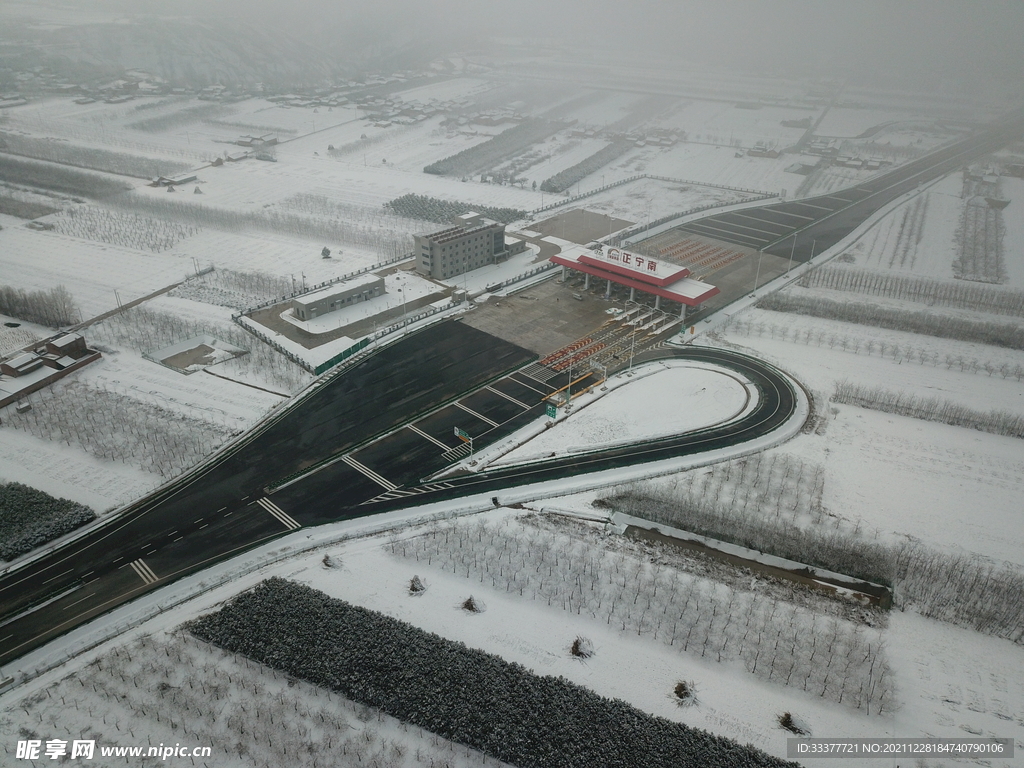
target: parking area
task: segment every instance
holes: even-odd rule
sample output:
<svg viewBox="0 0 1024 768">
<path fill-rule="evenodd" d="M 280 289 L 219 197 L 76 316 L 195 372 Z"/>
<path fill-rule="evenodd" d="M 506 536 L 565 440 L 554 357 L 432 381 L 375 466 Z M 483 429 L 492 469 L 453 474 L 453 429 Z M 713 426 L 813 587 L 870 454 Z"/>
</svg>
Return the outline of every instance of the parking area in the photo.
<svg viewBox="0 0 1024 768">
<path fill-rule="evenodd" d="M 561 284 L 557 276 L 511 296 L 498 298 L 493 297 L 465 316 L 465 324 L 532 351 L 542 357 L 582 336 L 601 325 L 607 318 L 605 312 L 612 304 L 603 299 L 603 283 L 599 293 L 595 282 L 594 293 L 587 293 L 572 283 Z M 573 298 L 574 292 L 583 296 L 582 302 Z"/>
<path fill-rule="evenodd" d="M 544 236 L 552 236 L 580 244 L 585 245 L 633 225 L 635 223 L 605 214 L 581 209 L 576 209 L 561 213 L 530 225 L 530 230 L 538 232 Z"/>
</svg>

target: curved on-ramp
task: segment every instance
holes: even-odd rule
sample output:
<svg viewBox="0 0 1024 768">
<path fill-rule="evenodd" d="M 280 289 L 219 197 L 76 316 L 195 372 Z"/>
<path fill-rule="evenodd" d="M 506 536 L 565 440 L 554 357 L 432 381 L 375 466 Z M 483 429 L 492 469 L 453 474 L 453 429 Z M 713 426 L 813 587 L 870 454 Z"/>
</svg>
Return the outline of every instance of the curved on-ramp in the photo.
<svg viewBox="0 0 1024 768">
<path fill-rule="evenodd" d="M 806 418 L 809 405 L 798 384 L 782 372 L 767 363 L 733 351 L 695 347 L 657 350 L 638 357 L 636 363 L 671 358 L 711 363 L 731 370 L 757 388 L 759 396 L 756 405 L 734 421 L 694 431 L 589 453 L 450 478 L 443 483 L 409 489 L 413 494 L 369 504 L 367 498 L 333 499 L 336 522 L 410 508 L 410 515 L 421 515 L 436 507 L 440 510 L 482 508 L 496 500 L 515 501 L 619 482 L 630 477 L 666 473 L 690 464 L 709 463 L 762 449 L 798 433 Z M 211 552 L 193 564 L 183 563 L 155 574 L 149 568 L 150 559 L 124 562 L 102 578 L 66 576 L 76 581 L 47 601 L 10 610 L 0 618 L 0 663 L 6 664 L 42 646 L 49 641 L 143 595 L 271 541 L 278 541 L 290 534 L 304 538 L 310 534 L 284 512 L 280 515 L 294 523 L 285 530 L 254 526 L 257 519 L 273 524 L 276 507 L 268 498 L 258 500 L 270 514 L 250 515 L 244 526 L 232 529 L 232 546 L 222 554 Z M 0 578 L 0 586 L 17 590 L 38 572 L 34 566 L 28 573 L 16 571 Z M 291 487 L 288 496 L 294 502 L 300 502 L 304 492 L 312 502 L 317 489 L 313 486 L 304 491 L 301 483 Z M 67 566 L 65 554 L 54 552 L 54 583 L 61 583 L 59 569 Z M 301 522 L 303 518 L 301 503 L 287 508 Z M 253 501 L 229 520 L 243 517 Z M 87 562 L 75 562 L 81 570 L 94 567 Z"/>
<path fill-rule="evenodd" d="M 658 474 L 681 468 L 688 463 L 708 463 L 763 449 L 796 435 L 803 426 L 810 412 L 809 400 L 802 387 L 784 372 L 759 359 L 731 350 L 688 346 L 655 350 L 637 358 L 634 365 L 666 359 L 677 359 L 714 364 L 738 373 L 758 389 L 759 396 L 757 404 L 738 419 L 678 435 L 649 439 L 629 445 L 614 447 L 447 478 L 444 488 L 423 486 L 414 495 L 362 505 L 364 514 L 494 493 L 500 501 L 508 501 L 510 489 L 517 489 L 517 501 L 525 495 L 542 495 L 546 490 L 565 486 L 567 480 L 592 487 L 622 481 L 624 476 L 610 471 L 641 465 L 647 466 L 647 474 Z M 602 474 L 583 481 L 582 475 Z"/>
</svg>

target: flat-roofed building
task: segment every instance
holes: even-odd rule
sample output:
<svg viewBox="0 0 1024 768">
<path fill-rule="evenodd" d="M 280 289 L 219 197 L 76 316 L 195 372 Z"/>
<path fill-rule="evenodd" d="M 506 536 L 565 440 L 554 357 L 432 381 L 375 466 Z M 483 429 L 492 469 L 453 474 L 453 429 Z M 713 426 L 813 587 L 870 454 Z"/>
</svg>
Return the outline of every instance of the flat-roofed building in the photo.
<svg viewBox="0 0 1024 768">
<path fill-rule="evenodd" d="M 508 258 L 509 250 L 505 241 L 505 225 L 487 219 L 479 214 L 470 212 L 457 217 L 453 226 L 436 232 L 414 235 L 416 249 L 416 269 L 419 273 L 438 280 L 444 280 L 490 264 L 500 263 Z"/>
<path fill-rule="evenodd" d="M 374 274 L 366 274 L 309 293 L 292 299 L 292 309 L 297 320 L 308 321 L 354 304 L 383 295 L 385 291 L 384 278 Z"/>
</svg>

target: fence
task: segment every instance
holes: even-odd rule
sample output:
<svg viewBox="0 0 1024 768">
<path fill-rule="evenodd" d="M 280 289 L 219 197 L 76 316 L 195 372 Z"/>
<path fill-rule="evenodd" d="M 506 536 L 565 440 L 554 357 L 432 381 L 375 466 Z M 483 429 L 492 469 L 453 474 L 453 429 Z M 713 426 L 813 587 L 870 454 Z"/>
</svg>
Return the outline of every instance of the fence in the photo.
<svg viewBox="0 0 1024 768">
<path fill-rule="evenodd" d="M 752 197 L 742 201 L 738 201 L 715 203 L 695 207 L 684 211 L 671 214 L 641 225 L 622 231 L 607 241 L 609 245 L 620 245 L 643 233 L 670 222 L 699 212 L 738 204 L 779 197 L 777 193 L 764 193 L 757 197 Z"/>
<path fill-rule="evenodd" d="M 414 258 L 414 254 L 406 254 L 396 258 L 378 263 L 317 284 L 299 291 L 295 291 L 288 295 L 274 298 L 242 310 L 239 314 L 247 316 L 256 311 L 302 295 L 308 294 L 321 289 L 355 277 L 361 275 Z"/>
<path fill-rule="evenodd" d="M 336 365 L 342 362 L 367 346 L 370 342 L 370 338 L 363 338 L 362 340 L 326 361 L 315 367 L 313 374 L 320 375 Z"/>
<path fill-rule="evenodd" d="M 557 208 L 588 197 L 610 189 L 648 177 L 648 174 L 638 174 L 603 186 L 568 198 L 564 198 L 554 203 L 532 210 L 529 215 L 531 217 L 543 212 Z"/>
<path fill-rule="evenodd" d="M 497 290 L 511 285 L 529 278 L 542 272 L 550 270 L 560 266 L 552 262 L 548 261 L 531 270 L 509 279 L 502 282 Z"/>
<path fill-rule="evenodd" d="M 240 313 L 232 315 L 232 320 L 242 328 L 248 332 L 272 347 L 287 358 L 311 374 L 315 373 L 315 369 L 306 361 L 286 348 L 268 335 L 247 323 L 243 322 L 241 318 L 250 319 L 245 315 Z"/>
<path fill-rule="evenodd" d="M 560 207 L 597 194 L 619 186 L 643 179 L 648 179 L 734 191 L 752 195 L 752 200 L 774 197 L 779 195 L 761 190 L 750 189 L 677 178 L 648 174 L 644 173 L 631 176 L 602 186 L 594 189 L 533 210 L 528 214 L 531 218 L 540 213 Z M 724 203 L 695 208 L 682 214 L 674 214 L 668 217 L 663 217 L 662 223 L 676 217 L 722 205 L 729 205 L 735 203 Z M 647 226 L 656 226 L 653 222 Z"/>
</svg>

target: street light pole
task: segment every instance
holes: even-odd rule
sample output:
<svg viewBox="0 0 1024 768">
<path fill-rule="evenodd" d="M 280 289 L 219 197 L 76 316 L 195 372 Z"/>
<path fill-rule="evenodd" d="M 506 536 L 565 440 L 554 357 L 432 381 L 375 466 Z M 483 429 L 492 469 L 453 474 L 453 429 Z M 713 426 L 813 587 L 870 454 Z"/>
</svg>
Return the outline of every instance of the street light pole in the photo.
<svg viewBox="0 0 1024 768">
<path fill-rule="evenodd" d="M 793 237 L 793 241 L 791 249 L 791 253 L 789 261 L 789 264 L 787 268 L 787 274 L 791 270 L 792 262 L 794 257 L 795 247 L 797 239 L 797 234 L 798 233 L 794 232 Z"/>
<path fill-rule="evenodd" d="M 759 274 L 761 263 L 762 251 L 758 250 L 758 257 L 757 270 L 755 275 L 755 279 L 754 288 L 752 292 L 753 293 L 757 291 L 759 279 Z"/>
</svg>

